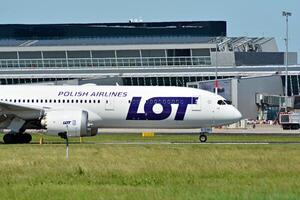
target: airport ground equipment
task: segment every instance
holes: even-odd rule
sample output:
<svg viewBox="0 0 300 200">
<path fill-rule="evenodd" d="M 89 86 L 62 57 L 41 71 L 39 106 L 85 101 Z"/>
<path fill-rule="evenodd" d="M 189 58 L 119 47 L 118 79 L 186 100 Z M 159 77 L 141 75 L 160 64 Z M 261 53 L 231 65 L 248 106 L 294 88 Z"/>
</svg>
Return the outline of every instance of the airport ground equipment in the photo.
<svg viewBox="0 0 300 200">
<path fill-rule="evenodd" d="M 279 122 L 284 130 L 290 130 L 288 129 L 296 130 L 300 128 L 300 113 L 298 112 L 281 112 L 279 118 Z"/>
</svg>

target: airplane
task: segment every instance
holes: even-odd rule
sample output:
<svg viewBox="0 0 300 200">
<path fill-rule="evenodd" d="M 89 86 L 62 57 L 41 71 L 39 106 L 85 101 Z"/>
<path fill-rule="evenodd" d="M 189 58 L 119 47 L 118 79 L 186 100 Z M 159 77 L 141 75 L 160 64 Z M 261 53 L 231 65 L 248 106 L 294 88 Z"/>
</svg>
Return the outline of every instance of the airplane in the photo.
<svg viewBox="0 0 300 200">
<path fill-rule="evenodd" d="M 93 136 L 97 134 L 99 128 L 141 128 L 178 129 L 212 127 L 230 124 L 237 122 L 242 118 L 241 113 L 228 101 L 219 95 L 203 90 L 193 88 L 164 86 L 99 86 L 92 84 L 78 86 L 62 85 L 63 86 L 51 85 L 6 85 L 0 86 L 0 129 L 8 129 L 11 131 L 4 135 L 3 140 L 5 144 L 28 143 L 32 140 L 31 134 L 25 133 L 26 129 L 46 130 L 45 134 L 59 136 L 63 138 L 70 137 L 82 137 Z M 207 137 L 205 133 L 200 133 L 199 140 L 206 143 Z"/>
</svg>

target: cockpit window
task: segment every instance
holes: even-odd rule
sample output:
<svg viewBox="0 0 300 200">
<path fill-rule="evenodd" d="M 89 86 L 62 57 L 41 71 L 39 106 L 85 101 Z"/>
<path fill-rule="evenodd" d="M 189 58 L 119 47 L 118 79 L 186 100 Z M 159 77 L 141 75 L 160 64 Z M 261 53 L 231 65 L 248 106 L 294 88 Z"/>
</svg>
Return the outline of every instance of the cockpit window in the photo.
<svg viewBox="0 0 300 200">
<path fill-rule="evenodd" d="M 226 105 L 226 103 L 222 100 L 218 100 L 218 102 L 216 102 L 220 105 Z"/>
<path fill-rule="evenodd" d="M 230 105 L 233 103 L 231 101 L 227 100 L 219 100 L 217 101 L 218 105 Z"/>
<path fill-rule="evenodd" d="M 228 100 L 224 100 L 225 103 L 229 105 L 233 104 L 232 103 L 232 102 Z"/>
</svg>

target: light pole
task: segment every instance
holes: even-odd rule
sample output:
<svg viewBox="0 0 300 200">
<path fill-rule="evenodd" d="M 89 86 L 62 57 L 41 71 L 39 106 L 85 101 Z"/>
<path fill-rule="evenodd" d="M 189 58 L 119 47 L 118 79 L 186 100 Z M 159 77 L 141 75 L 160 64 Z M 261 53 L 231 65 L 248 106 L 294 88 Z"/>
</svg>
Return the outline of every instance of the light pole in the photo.
<svg viewBox="0 0 300 200">
<path fill-rule="evenodd" d="M 217 62 L 218 58 L 217 56 L 218 52 L 218 44 L 216 40 L 216 48 L 215 63 L 215 79 L 214 84 L 215 90 L 215 94 L 218 94 L 218 86 L 219 88 L 218 83 L 218 62 L 217 64 L 218 60 Z"/>
<path fill-rule="evenodd" d="M 283 11 L 282 14 L 286 19 L 286 34 L 285 43 L 286 47 L 285 60 L 285 72 L 286 70 L 285 77 L 285 111 L 287 111 L 287 107 L 288 93 L 288 87 L 287 82 L 288 84 L 287 78 L 288 80 L 288 17 L 292 15 L 292 13 L 291 12 Z"/>
</svg>

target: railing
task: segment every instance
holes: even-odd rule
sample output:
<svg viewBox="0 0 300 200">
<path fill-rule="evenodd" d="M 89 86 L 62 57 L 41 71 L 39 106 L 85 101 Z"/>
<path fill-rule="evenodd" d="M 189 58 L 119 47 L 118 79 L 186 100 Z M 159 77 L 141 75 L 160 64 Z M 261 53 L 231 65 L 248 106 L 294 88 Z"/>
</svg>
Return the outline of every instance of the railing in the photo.
<svg viewBox="0 0 300 200">
<path fill-rule="evenodd" d="M 122 58 L 89 58 L 55 59 L 0 59 L 0 68 L 36 68 L 34 67 L 43 68 L 76 68 L 97 67 L 101 68 L 110 67 L 122 68 L 129 67 L 145 67 L 168 66 L 211 66 L 211 61 L 210 56 L 202 56 L 200 57 L 148 57 Z"/>
</svg>

